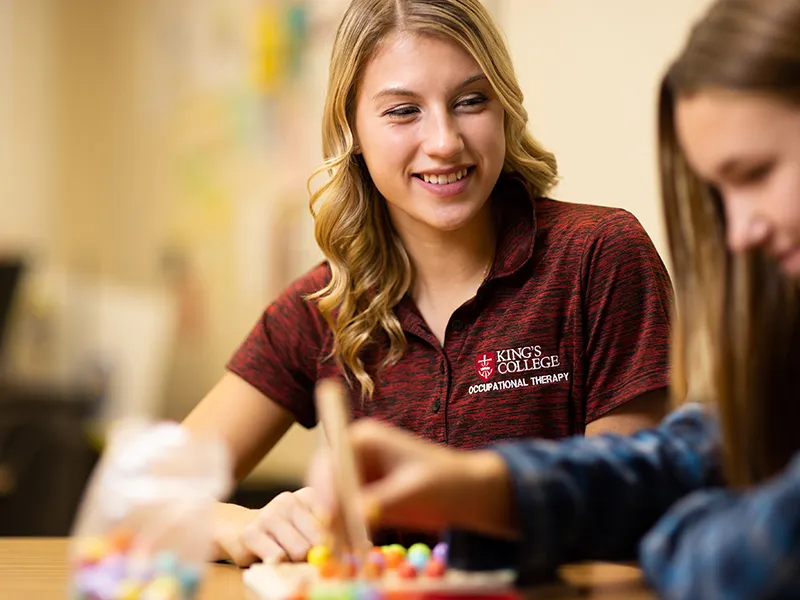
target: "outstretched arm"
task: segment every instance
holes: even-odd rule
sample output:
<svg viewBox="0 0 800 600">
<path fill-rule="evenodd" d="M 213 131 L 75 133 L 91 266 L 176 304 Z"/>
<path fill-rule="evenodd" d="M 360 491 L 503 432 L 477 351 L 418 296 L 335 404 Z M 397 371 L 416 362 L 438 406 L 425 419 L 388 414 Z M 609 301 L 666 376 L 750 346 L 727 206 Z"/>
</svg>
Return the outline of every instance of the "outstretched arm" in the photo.
<svg viewBox="0 0 800 600">
<path fill-rule="evenodd" d="M 800 455 L 784 473 L 767 484 L 743 493 L 722 489 L 697 491 L 675 505 L 643 539 L 640 549 L 640 561 L 648 579 L 663 597 L 671 599 L 712 598 L 731 600 L 750 598 L 800 598 Z"/>
<path fill-rule="evenodd" d="M 506 560 L 528 574 L 547 573 L 564 562 L 588 559 L 616 560 L 633 558 L 641 538 L 677 500 L 702 487 L 722 484 L 718 431 L 715 418 L 699 405 L 687 405 L 669 416 L 658 429 L 642 430 L 631 436 L 603 435 L 590 438 L 577 437 L 559 442 L 537 440 L 499 444 L 493 448 L 502 456 L 511 475 L 514 520 L 521 536 L 518 542 L 506 545 Z M 480 568 L 487 558 L 484 543 L 471 533 L 453 531 L 451 537 L 451 551 L 463 567 Z"/>
</svg>

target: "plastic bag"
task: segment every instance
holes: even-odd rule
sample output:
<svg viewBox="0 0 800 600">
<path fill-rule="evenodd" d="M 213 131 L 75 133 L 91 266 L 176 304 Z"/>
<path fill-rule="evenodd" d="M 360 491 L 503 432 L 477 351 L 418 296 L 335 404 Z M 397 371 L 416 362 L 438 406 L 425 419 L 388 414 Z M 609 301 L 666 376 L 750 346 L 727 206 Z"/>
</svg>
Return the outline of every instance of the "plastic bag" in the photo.
<svg viewBox="0 0 800 600">
<path fill-rule="evenodd" d="M 214 503 L 228 494 L 232 485 L 232 468 L 227 448 L 218 440 L 196 437 L 177 423 L 136 421 L 121 424 L 113 431 L 108 445 L 88 485 L 74 525 L 70 548 L 72 598 L 76 600 L 187 600 L 194 598 L 211 554 L 212 534 L 212 511 Z"/>
</svg>

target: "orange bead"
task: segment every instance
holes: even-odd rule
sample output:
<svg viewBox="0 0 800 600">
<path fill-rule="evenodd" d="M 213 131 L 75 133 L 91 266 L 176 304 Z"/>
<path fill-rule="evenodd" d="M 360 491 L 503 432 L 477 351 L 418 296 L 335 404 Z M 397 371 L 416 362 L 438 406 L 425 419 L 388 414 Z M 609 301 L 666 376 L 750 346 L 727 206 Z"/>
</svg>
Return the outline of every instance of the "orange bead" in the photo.
<svg viewBox="0 0 800 600">
<path fill-rule="evenodd" d="M 323 579 L 332 579 L 336 578 L 339 574 L 339 566 L 337 562 L 333 559 L 329 559 L 323 563 L 318 567 L 320 577 Z"/>
<path fill-rule="evenodd" d="M 395 569 L 399 567 L 405 561 L 405 557 L 399 552 L 391 550 L 384 552 L 384 554 L 387 568 L 391 569 Z"/>
<path fill-rule="evenodd" d="M 357 573 L 357 567 L 354 561 L 345 561 L 339 564 L 338 573 L 339 577 L 343 579 L 351 579 L 355 577 Z"/>
<path fill-rule="evenodd" d="M 133 543 L 134 537 L 134 533 L 130 529 L 123 527 L 118 527 L 108 535 L 108 543 L 111 548 L 117 552 L 124 554 L 129 550 Z"/>
<path fill-rule="evenodd" d="M 444 576 L 446 568 L 443 562 L 433 558 L 431 558 L 427 563 L 424 570 L 424 574 L 428 577 L 435 578 L 440 578 Z"/>
<path fill-rule="evenodd" d="M 400 578 L 405 579 L 413 579 L 417 577 L 417 572 L 413 565 L 405 561 L 397 567 L 397 574 Z"/>
<path fill-rule="evenodd" d="M 361 575 L 362 578 L 372 580 L 380 578 L 383 571 L 379 563 L 371 562 L 366 562 L 362 568 Z"/>
</svg>

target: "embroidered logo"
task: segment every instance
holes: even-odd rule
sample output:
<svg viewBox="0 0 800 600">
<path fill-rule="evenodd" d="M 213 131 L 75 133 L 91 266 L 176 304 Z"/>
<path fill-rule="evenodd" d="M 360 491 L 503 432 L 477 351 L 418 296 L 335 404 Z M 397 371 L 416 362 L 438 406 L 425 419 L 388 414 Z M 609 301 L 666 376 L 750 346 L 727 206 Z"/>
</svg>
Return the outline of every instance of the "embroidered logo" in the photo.
<svg viewBox="0 0 800 600">
<path fill-rule="evenodd" d="M 493 351 L 491 352 L 483 353 L 476 356 L 475 366 L 479 377 L 485 382 L 488 382 L 489 380 L 495 372 L 496 353 Z"/>
</svg>

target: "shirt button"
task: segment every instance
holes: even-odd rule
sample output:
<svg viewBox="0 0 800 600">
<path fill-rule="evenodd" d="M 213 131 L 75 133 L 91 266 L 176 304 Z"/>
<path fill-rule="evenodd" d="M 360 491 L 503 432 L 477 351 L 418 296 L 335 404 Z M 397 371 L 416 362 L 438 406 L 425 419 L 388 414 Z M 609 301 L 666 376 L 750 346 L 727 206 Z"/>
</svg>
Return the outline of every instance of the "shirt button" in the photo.
<svg viewBox="0 0 800 600">
<path fill-rule="evenodd" d="M 433 412 L 436 413 L 440 410 L 441 404 L 440 398 L 436 398 L 433 404 Z"/>
<path fill-rule="evenodd" d="M 459 320 L 454 320 L 452 323 L 452 329 L 457 332 L 463 331 L 464 325 L 463 321 Z"/>
</svg>

